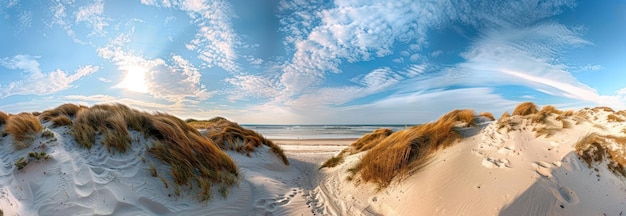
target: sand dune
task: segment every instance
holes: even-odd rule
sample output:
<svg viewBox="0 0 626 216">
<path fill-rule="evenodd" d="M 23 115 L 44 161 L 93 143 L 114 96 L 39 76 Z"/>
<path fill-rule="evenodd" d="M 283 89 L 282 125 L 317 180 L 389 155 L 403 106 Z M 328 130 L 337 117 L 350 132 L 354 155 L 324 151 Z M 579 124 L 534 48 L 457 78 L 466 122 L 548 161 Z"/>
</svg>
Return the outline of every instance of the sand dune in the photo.
<svg viewBox="0 0 626 216">
<path fill-rule="evenodd" d="M 91 149 L 81 147 L 72 136 L 72 126 L 54 126 L 48 121 L 43 121 L 42 130 L 52 132 L 44 137 L 42 131 L 33 136 L 32 145 L 20 150 L 15 150 L 12 134 L 0 137 L 0 208 L 5 215 L 604 215 L 622 215 L 626 210 L 626 178 L 608 165 L 617 158 L 606 158 L 589 164 L 580 158 L 581 152 L 576 150 L 577 143 L 589 134 L 617 137 L 626 136 L 625 124 L 610 115 L 625 119 L 624 113 L 603 109 L 582 109 L 575 113 L 533 113 L 526 116 L 515 115 L 495 121 L 475 116 L 474 123 L 456 124 L 455 129 L 461 137 L 451 145 L 436 149 L 425 163 L 406 177 L 393 180 L 389 185 L 383 186 L 362 180 L 350 172 L 370 150 L 358 151 L 344 155 L 343 162 L 332 168 L 319 168 L 324 161 L 351 147 L 354 139 L 332 140 L 272 140 L 284 150 L 289 166 L 267 145 L 260 145 L 247 155 L 239 151 L 223 149 L 236 165 L 240 176 L 236 184 L 225 189 L 217 184 L 211 187 L 212 200 L 198 201 L 198 188 L 175 184 L 170 175 L 170 166 L 157 158 L 148 151 L 154 138 L 144 136 L 140 131 L 130 130 L 130 147 L 124 152 L 112 152 L 103 145 L 93 145 Z M 606 144 L 607 152 L 621 152 L 625 144 L 611 139 Z M 28 164 L 18 167 L 19 158 L 28 158 Z M 38 158 L 40 152 L 45 152 L 50 158 Z M 103 136 L 97 135 L 96 143 L 102 142 Z"/>
</svg>

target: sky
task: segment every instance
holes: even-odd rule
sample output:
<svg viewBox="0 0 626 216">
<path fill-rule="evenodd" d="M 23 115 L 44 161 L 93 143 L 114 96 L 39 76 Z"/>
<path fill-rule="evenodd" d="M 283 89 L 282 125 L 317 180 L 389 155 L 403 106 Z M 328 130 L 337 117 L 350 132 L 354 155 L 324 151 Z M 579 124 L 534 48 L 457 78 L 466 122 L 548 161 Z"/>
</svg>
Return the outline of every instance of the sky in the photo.
<svg viewBox="0 0 626 216">
<path fill-rule="evenodd" d="M 401 0 L 274 0 L 260 1 L 238 0 L 58 0 L 48 1 L 0 0 L 0 110 L 9 113 L 41 111 L 67 103 L 85 104 L 122 103 L 141 110 L 166 112 L 184 118 L 208 119 L 217 116 L 248 124 L 416 124 L 435 120 L 441 115 L 455 109 L 473 109 L 477 112 L 491 112 L 497 116 L 525 100 L 541 105 L 551 104 L 563 109 L 603 106 L 626 110 L 626 1 L 600 0 L 596 1 L 542 0 L 496 1 L 453 0 L 431 1 Z"/>
</svg>

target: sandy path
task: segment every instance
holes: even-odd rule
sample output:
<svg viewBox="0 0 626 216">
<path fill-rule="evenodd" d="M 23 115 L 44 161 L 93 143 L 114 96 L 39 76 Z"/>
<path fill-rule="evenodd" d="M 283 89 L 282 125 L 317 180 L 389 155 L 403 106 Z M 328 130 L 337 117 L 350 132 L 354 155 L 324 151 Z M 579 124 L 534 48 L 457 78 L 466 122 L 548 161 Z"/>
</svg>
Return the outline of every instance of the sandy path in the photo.
<svg viewBox="0 0 626 216">
<path fill-rule="evenodd" d="M 280 145 L 284 150 L 291 163 L 288 176 L 294 177 L 290 183 L 286 185 L 286 188 L 298 188 L 296 196 L 291 196 L 290 205 L 284 205 L 282 210 L 272 211 L 276 214 L 299 215 L 336 215 L 342 211 L 334 202 L 334 196 L 319 183 L 323 177 L 323 173 L 318 171 L 320 164 L 340 151 L 353 142 L 356 139 L 340 139 L 328 140 L 319 139 L 315 140 L 274 140 L 274 142 Z"/>
</svg>

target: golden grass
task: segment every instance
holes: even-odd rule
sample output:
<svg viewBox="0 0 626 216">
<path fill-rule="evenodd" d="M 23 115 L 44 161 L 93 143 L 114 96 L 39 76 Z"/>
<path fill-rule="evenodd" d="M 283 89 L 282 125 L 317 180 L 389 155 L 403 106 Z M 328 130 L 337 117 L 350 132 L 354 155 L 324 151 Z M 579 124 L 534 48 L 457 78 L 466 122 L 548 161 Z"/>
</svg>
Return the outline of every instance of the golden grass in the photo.
<svg viewBox="0 0 626 216">
<path fill-rule="evenodd" d="M 555 107 L 551 105 L 546 105 L 545 107 L 544 105 L 540 111 L 541 112 L 551 113 L 559 115 L 563 114 L 563 111 L 559 110 Z"/>
<path fill-rule="evenodd" d="M 351 144 L 350 147 L 343 150 L 337 155 L 332 157 L 323 163 L 320 167 L 320 169 L 327 167 L 327 168 L 331 168 L 343 163 L 345 154 L 354 154 L 365 151 L 369 150 L 393 133 L 393 131 L 387 128 L 380 128 L 375 130 L 371 133 L 366 134 Z"/>
<path fill-rule="evenodd" d="M 624 122 L 624 119 L 623 119 L 618 116 L 614 114 L 610 114 L 607 116 L 607 120 L 610 122 Z"/>
<path fill-rule="evenodd" d="M 149 152 L 172 167 L 170 173 L 177 185 L 193 185 L 192 180 L 200 178 L 207 179 L 216 184 L 224 184 L 229 186 L 235 183 L 239 175 L 237 167 L 232 159 L 218 147 L 215 143 L 208 139 L 203 138 L 196 129 L 192 128 L 183 121 L 173 116 L 161 113 L 152 116 L 152 120 L 153 130 L 150 131 L 151 135 L 157 139 Z M 201 190 L 199 197 L 203 200 L 209 198 L 203 195 L 209 189 L 210 185 L 202 183 L 199 186 Z"/>
<path fill-rule="evenodd" d="M 495 118 L 493 114 L 489 112 L 482 112 L 478 115 L 481 116 L 488 118 L 493 121 L 495 121 Z"/>
<path fill-rule="evenodd" d="M 596 112 L 597 112 L 601 110 L 607 112 L 613 113 L 615 112 L 612 108 L 608 107 L 601 106 L 599 107 L 595 107 L 591 109 Z"/>
<path fill-rule="evenodd" d="M 366 134 L 350 145 L 358 152 L 365 151 L 370 149 L 372 148 L 393 133 L 393 131 L 387 128 L 381 128 L 376 130 L 371 133 Z"/>
<path fill-rule="evenodd" d="M 110 153 L 125 152 L 130 148 L 132 141 L 129 130 L 135 130 L 140 132 L 149 140 L 153 142 L 147 151 L 170 167 L 169 175 L 173 178 L 175 194 L 180 194 L 181 186 L 189 186 L 189 189 L 198 188 L 197 198 L 202 201 L 211 198 L 211 186 L 220 186 L 220 192 L 225 196 L 228 192 L 228 188 L 237 182 L 239 177 L 239 171 L 233 160 L 216 144 L 210 139 L 206 139 L 195 129 L 182 120 L 169 114 L 161 113 L 150 114 L 133 109 L 121 104 L 105 104 L 95 105 L 90 108 L 71 104 L 64 104 L 54 109 L 45 111 L 38 117 L 44 121 L 52 121 L 52 126 L 71 125 L 71 134 L 80 147 L 90 148 L 97 144 L 105 146 Z M 28 113 L 22 113 L 8 118 L 5 130 L 17 140 L 27 140 L 43 129 L 37 117 Z M 258 142 L 269 146 L 272 151 L 283 156 L 286 161 L 284 154 L 280 148 L 257 134 L 243 130 L 238 133 L 244 135 L 245 142 Z M 155 165 L 151 164 L 150 171 L 152 176 L 158 176 L 166 187 L 169 187 L 167 179 L 158 173 Z M 20 144 L 16 149 L 28 147 L 20 142 L 14 142 Z M 96 136 L 102 136 L 101 140 L 96 144 Z"/>
<path fill-rule="evenodd" d="M 43 128 L 37 117 L 36 117 L 30 113 L 22 113 L 10 116 L 7 121 L 4 131 L 12 135 L 14 140 L 14 149 L 19 150 L 26 148 L 31 145 L 34 140 L 34 136 L 42 130 Z"/>
<path fill-rule="evenodd" d="M 223 149 L 227 149 L 232 150 L 249 155 L 257 148 L 263 145 L 270 147 L 271 152 L 273 153 L 281 159 L 285 165 L 289 165 L 289 162 L 283 151 L 280 147 L 256 132 L 252 130 L 245 129 L 236 123 L 228 121 L 227 119 L 221 117 L 217 117 L 204 122 L 208 123 L 206 129 L 207 132 L 205 136 L 221 147 Z M 192 128 L 194 127 L 190 126 L 188 127 Z"/>
<path fill-rule="evenodd" d="M 236 182 L 239 175 L 237 167 L 232 159 L 210 140 L 203 138 L 199 132 L 185 122 L 173 116 L 163 113 L 150 114 L 132 109 L 124 105 L 118 104 L 109 105 L 103 104 L 79 111 L 76 115 L 72 133 L 79 144 L 84 147 L 89 148 L 95 143 L 96 134 L 102 134 L 103 138 L 101 142 L 110 152 L 116 151 L 123 152 L 129 149 L 132 141 L 129 132 L 130 128 L 139 131 L 145 136 L 153 138 L 153 145 L 147 151 L 170 166 L 170 174 L 175 182 L 178 194 L 181 185 L 186 185 L 193 189 L 194 181 L 200 190 L 198 198 L 204 200 L 210 198 L 210 182 L 230 186 Z M 151 168 L 152 175 L 158 175 L 155 168 Z M 167 188 L 167 180 L 161 178 Z"/>
<path fill-rule="evenodd" d="M 530 102 L 523 102 L 525 103 L 520 103 L 520 104 L 516 106 L 512 114 L 513 115 L 519 115 L 524 116 L 537 113 L 538 112 L 537 107 L 534 103 Z"/>
<path fill-rule="evenodd" d="M 344 157 L 343 157 L 344 152 L 342 151 L 341 153 L 336 156 L 334 156 L 327 160 L 321 165 L 319 169 L 326 168 L 331 168 L 336 166 L 340 164 L 344 161 Z"/>
<path fill-rule="evenodd" d="M 62 116 L 53 117 L 50 121 L 52 122 L 52 126 L 55 127 L 63 126 L 67 126 L 72 124 L 72 121 L 68 116 L 64 115 L 60 115 Z"/>
<path fill-rule="evenodd" d="M 9 115 L 1 111 L 0 112 L 0 126 L 4 125 L 7 121 L 9 117 Z"/>
<path fill-rule="evenodd" d="M 47 110 L 41 113 L 38 117 L 44 121 L 49 121 L 56 117 L 63 116 L 68 116 L 66 117 L 71 118 L 73 117 L 80 111 L 87 108 L 87 107 L 81 105 L 71 104 L 63 104 L 51 110 Z"/>
<path fill-rule="evenodd" d="M 504 111 L 506 112 L 503 112 L 503 113 L 499 119 L 507 118 L 511 116 L 508 112 Z"/>
<path fill-rule="evenodd" d="M 626 170 L 624 170 L 624 166 L 626 166 L 626 153 L 624 149 L 626 146 L 626 137 L 620 137 L 608 135 L 601 135 L 593 133 L 584 137 L 578 141 L 575 147 L 578 157 L 586 163 L 590 169 L 593 163 L 600 162 L 606 159 L 607 161 L 607 168 L 616 174 L 619 174 L 626 177 Z M 610 148 L 611 143 L 620 146 L 619 148 Z"/>
<path fill-rule="evenodd" d="M 431 155 L 440 149 L 445 148 L 455 143 L 462 136 L 453 127 L 460 122 L 471 123 L 474 117 L 472 110 L 456 110 L 444 115 L 434 122 L 399 131 L 392 134 L 382 140 L 368 151 L 353 169 L 357 173 L 363 181 L 377 183 L 380 188 L 387 187 L 396 178 L 402 179 L 418 169 L 427 162 Z"/>
<path fill-rule="evenodd" d="M 575 110 L 566 110 L 568 111 L 564 111 L 563 114 L 565 116 L 573 116 L 575 112 L 573 111 Z"/>
</svg>

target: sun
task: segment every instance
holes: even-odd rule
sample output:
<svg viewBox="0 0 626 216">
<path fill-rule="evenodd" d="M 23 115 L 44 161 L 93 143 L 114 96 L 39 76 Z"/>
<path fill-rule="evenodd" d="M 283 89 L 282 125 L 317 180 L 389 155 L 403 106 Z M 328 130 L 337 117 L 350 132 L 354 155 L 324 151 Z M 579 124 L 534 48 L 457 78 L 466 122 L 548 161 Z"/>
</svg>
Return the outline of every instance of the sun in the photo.
<svg viewBox="0 0 626 216">
<path fill-rule="evenodd" d="M 113 87 L 120 88 L 122 88 L 131 91 L 142 93 L 146 93 L 148 92 L 148 88 L 146 84 L 146 78 L 145 80 L 146 71 L 144 68 L 137 66 L 131 66 L 126 70 L 126 74 L 124 78 L 120 83 Z"/>
</svg>

